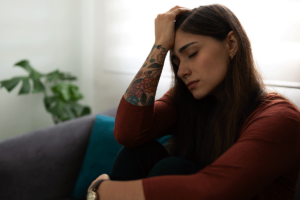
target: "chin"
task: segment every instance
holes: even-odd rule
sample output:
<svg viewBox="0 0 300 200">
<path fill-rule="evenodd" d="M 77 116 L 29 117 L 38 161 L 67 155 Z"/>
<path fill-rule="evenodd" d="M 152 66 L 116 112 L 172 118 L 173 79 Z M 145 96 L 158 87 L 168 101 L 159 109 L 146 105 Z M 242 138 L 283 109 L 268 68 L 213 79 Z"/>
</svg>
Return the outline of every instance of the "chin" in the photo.
<svg viewBox="0 0 300 200">
<path fill-rule="evenodd" d="M 210 95 L 213 95 L 213 90 L 211 90 L 207 91 L 203 90 L 203 88 L 196 90 L 196 87 L 195 89 L 190 91 L 193 95 L 194 98 L 198 100 L 202 99 Z"/>
<path fill-rule="evenodd" d="M 191 93 L 192 93 L 194 98 L 198 100 L 199 100 L 205 97 L 206 96 L 208 95 L 206 93 L 206 95 L 200 92 L 198 89 L 198 91 L 196 90 L 192 90 Z"/>
</svg>

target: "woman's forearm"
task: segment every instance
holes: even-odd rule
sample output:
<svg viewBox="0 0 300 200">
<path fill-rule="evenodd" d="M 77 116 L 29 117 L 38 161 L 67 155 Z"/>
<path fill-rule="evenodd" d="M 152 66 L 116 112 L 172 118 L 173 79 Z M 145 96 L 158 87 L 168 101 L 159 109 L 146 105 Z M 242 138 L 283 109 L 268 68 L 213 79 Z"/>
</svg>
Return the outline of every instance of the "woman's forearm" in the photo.
<svg viewBox="0 0 300 200">
<path fill-rule="evenodd" d="M 125 93 L 124 97 L 126 101 L 134 105 L 143 106 L 150 105 L 154 104 L 155 96 L 160 76 L 162 72 L 163 66 L 168 49 L 164 48 L 161 44 L 154 44 L 150 53 L 143 65 L 132 81 Z"/>
<path fill-rule="evenodd" d="M 97 193 L 100 194 L 100 199 L 103 200 L 145 200 L 144 192 L 143 191 L 142 180 L 140 179 L 141 180 L 125 181 L 103 181 L 98 188 Z"/>
</svg>

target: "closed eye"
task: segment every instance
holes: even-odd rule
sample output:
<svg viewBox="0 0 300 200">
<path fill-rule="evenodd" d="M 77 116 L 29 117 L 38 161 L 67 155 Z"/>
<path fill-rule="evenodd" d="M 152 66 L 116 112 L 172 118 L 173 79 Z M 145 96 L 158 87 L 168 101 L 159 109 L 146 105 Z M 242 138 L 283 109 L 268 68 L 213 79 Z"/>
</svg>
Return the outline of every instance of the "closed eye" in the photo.
<svg viewBox="0 0 300 200">
<path fill-rule="evenodd" d="M 199 52 L 196 52 L 191 55 L 188 57 L 190 58 L 197 54 Z"/>
<path fill-rule="evenodd" d="M 178 66 L 180 64 L 177 64 L 173 61 L 178 58 L 176 56 L 172 56 L 172 60 L 174 63 L 174 64 Z M 189 56 L 190 59 L 192 57 L 198 53 L 198 51 Z"/>
</svg>

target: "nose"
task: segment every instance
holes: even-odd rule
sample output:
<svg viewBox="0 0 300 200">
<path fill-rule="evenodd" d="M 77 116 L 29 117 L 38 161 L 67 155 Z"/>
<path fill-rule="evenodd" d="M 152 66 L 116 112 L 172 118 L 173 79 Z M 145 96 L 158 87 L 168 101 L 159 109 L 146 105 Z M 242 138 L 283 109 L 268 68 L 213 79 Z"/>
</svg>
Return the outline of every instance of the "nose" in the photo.
<svg viewBox="0 0 300 200">
<path fill-rule="evenodd" d="M 182 79 L 187 75 L 190 75 L 191 71 L 187 68 L 189 67 L 180 64 L 179 67 L 177 74 L 178 77 Z"/>
</svg>

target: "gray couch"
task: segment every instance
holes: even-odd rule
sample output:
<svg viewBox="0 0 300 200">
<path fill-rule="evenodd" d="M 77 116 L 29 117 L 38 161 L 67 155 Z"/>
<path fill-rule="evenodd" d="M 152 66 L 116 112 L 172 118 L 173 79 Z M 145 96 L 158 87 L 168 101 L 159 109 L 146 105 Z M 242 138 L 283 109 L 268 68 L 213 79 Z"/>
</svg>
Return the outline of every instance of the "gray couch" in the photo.
<svg viewBox="0 0 300 200">
<path fill-rule="evenodd" d="M 95 119 L 95 115 L 89 115 L 58 124 L 58 125 L 40 129 L 9 139 L 0 142 L 0 200 L 66 200 L 71 198 L 79 174 Z M 99 114 L 115 117 L 117 107 L 104 111 Z"/>
<path fill-rule="evenodd" d="M 70 199 L 78 177 L 94 122 L 96 115 L 88 115 L 53 126 L 34 131 L 0 142 L 0 200 L 57 200 Z M 292 89 L 277 90 L 282 93 L 299 106 L 300 99 L 299 90 Z M 98 113 L 100 114 L 115 117 L 117 108 L 117 107 Z M 300 178 L 297 184 L 297 192 L 294 200 L 300 200 Z"/>
</svg>

